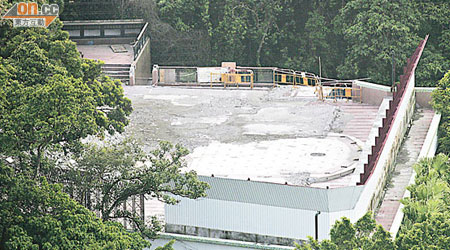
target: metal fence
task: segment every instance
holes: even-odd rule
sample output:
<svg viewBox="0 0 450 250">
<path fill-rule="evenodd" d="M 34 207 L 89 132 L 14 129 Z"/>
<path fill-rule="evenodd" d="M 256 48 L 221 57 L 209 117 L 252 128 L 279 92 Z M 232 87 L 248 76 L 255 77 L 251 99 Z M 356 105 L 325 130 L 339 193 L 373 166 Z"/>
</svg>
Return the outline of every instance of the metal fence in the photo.
<svg viewBox="0 0 450 250">
<path fill-rule="evenodd" d="M 407 87 L 416 68 L 426 43 L 428 38 L 428 34 L 423 41 L 422 40 L 412 56 L 408 58 L 407 65 L 403 70 L 403 75 L 400 76 L 400 83 L 393 87 L 393 99 L 389 101 L 389 107 L 386 111 L 386 118 L 383 118 L 381 127 L 379 127 L 378 135 L 375 139 L 375 144 L 376 145 L 372 146 L 371 154 L 368 155 L 368 163 L 364 165 L 364 172 L 360 176 L 360 180 L 356 185 L 364 185 L 367 181 L 373 172 L 378 162 L 380 156 L 385 144 L 394 120 L 397 115 L 397 112 L 401 102 L 403 100 Z"/>
</svg>

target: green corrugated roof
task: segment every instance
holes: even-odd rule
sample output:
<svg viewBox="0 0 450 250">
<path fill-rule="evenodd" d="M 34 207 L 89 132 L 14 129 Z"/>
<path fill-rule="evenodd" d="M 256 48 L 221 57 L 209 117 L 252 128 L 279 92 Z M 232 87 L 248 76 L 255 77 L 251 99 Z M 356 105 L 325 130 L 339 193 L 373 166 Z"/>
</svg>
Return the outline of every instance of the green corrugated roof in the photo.
<svg viewBox="0 0 450 250">
<path fill-rule="evenodd" d="M 207 199 L 213 199 L 230 201 L 281 207 L 328 212 L 332 212 L 352 209 L 355 205 L 364 187 L 365 186 L 353 186 L 330 189 L 315 188 L 309 187 L 284 185 L 280 184 L 241 180 L 215 177 L 199 176 L 200 180 L 209 183 L 211 187 L 207 192 Z"/>
</svg>

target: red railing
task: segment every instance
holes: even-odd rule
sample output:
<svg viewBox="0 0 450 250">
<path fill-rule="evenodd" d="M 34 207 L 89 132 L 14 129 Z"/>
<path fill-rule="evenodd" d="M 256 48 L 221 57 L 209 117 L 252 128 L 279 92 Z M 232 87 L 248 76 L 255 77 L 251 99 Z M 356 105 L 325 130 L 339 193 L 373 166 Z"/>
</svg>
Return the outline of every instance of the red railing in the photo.
<svg viewBox="0 0 450 250">
<path fill-rule="evenodd" d="M 411 78 L 416 68 L 425 46 L 428 39 L 428 35 L 422 40 L 412 56 L 407 60 L 407 66 L 403 70 L 403 75 L 400 76 L 400 82 L 393 90 L 393 99 L 389 101 L 389 106 L 386 112 L 386 118 L 383 118 L 382 122 L 382 126 L 378 130 L 378 135 L 375 139 L 375 144 L 376 145 L 372 146 L 371 152 L 368 156 L 368 163 L 364 165 L 364 172 L 360 174 L 360 180 L 356 185 L 364 185 L 372 174 L 376 166 L 387 139 L 398 110 L 399 106 L 403 99 L 407 88 Z"/>
</svg>

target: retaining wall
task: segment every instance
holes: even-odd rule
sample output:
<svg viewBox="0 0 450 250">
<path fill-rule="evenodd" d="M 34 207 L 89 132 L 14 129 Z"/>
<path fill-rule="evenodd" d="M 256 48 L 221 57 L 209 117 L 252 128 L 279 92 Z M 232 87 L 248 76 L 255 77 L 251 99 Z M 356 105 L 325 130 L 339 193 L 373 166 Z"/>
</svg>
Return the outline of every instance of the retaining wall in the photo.
<svg viewBox="0 0 450 250">
<path fill-rule="evenodd" d="M 129 82 L 131 83 L 135 83 L 130 85 L 145 85 L 149 84 L 149 80 L 151 77 L 151 70 L 150 39 L 148 39 L 143 48 L 140 52 L 138 56 L 133 62 L 131 65 L 130 76 L 132 78 L 134 78 Z"/>
</svg>

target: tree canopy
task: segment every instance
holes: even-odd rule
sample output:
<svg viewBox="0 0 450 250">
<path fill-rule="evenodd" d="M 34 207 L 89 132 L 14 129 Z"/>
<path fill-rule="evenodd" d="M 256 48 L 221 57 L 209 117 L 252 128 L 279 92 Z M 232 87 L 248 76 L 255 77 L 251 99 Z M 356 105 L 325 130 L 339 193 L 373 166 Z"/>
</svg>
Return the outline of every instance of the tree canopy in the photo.
<svg viewBox="0 0 450 250">
<path fill-rule="evenodd" d="M 448 156 L 441 154 L 429 159 L 424 159 L 413 166 L 417 174 L 414 184 L 408 187 L 412 195 L 403 201 L 404 205 L 404 220 L 396 241 L 399 250 L 416 249 L 447 249 L 450 243 L 450 164 Z"/>
<path fill-rule="evenodd" d="M 94 143 L 83 145 L 83 149 L 74 158 L 74 162 L 60 166 L 55 166 L 55 170 L 63 174 L 53 176 L 56 182 L 66 183 L 65 190 L 76 200 L 101 216 L 104 221 L 108 221 L 120 218 L 130 222 L 132 227 L 140 231 L 149 238 L 155 238 L 157 232 L 161 230 L 161 225 L 155 216 L 143 222 L 138 210 L 134 211 L 129 207 L 125 209 L 122 205 L 132 198 L 137 203 L 142 196 L 155 198 L 169 204 L 176 204 L 177 202 L 173 195 L 195 199 L 205 196 L 205 190 L 209 187 L 206 183 L 199 181 L 194 171 L 185 171 L 186 164 L 183 158 L 189 152 L 180 145 L 173 145 L 167 142 L 160 142 L 160 146 L 149 154 L 145 153 L 135 141 L 127 140 L 117 142 L 104 142 L 102 146 Z"/>
<path fill-rule="evenodd" d="M 149 242 L 141 237 L 139 233 L 131 233 L 125 230 L 119 223 L 110 221 L 104 222 L 93 213 L 72 199 L 62 191 L 62 186 L 57 184 L 49 184 L 44 177 L 37 179 L 31 179 L 23 175 L 19 175 L 10 167 L 0 161 L 0 249 L 78 249 L 82 250 L 89 249 L 133 249 L 140 250 L 149 246 Z"/>
<path fill-rule="evenodd" d="M 62 31 L 62 22 L 56 20 L 47 28 L 13 28 L 9 20 L 0 20 L 0 208 L 0 249 L 141 249 L 149 244 L 142 235 L 154 237 L 161 228 L 155 220 L 146 224 L 143 218 L 120 207 L 132 196 L 154 197 L 169 203 L 177 202 L 169 193 L 191 198 L 204 197 L 207 184 L 199 181 L 195 172 L 183 172 L 184 163 L 181 158 L 189 152 L 179 145 L 173 146 L 169 143 L 161 143 L 160 147 L 147 154 L 128 144 L 101 146 L 108 143 L 104 140 L 124 131 L 132 109 L 130 100 L 125 97 L 121 83 L 102 74 L 101 69 L 102 62 L 81 58 L 75 43 L 69 40 L 68 32 Z M 115 223 L 119 219 L 127 219 L 135 223 L 132 228 L 139 229 L 139 233 L 128 232 L 122 225 Z M 10 8 L 16 1 L 1 1 L 0 7 Z M 162 249 L 171 249 L 170 243 Z M 99 143 L 86 144 L 86 140 Z M 97 218 L 93 211 L 102 216 Z"/>
<path fill-rule="evenodd" d="M 361 218 L 353 225 L 348 218 L 343 218 L 335 223 L 330 231 L 330 240 L 324 240 L 319 242 L 311 238 L 310 237 L 309 242 L 301 245 L 297 245 L 296 250 L 344 250 L 355 249 L 374 250 L 397 249 L 391 238 L 390 234 L 383 229 L 381 225 L 376 225 L 375 221 L 372 217 L 372 214 L 369 212 Z"/>
<path fill-rule="evenodd" d="M 56 20 L 48 29 L 42 28 L 12 28 L 10 22 L 2 21 L 0 31 L 3 35 L 0 39 L 0 77 L 2 81 L 0 87 L 0 96 L 2 96 L 0 120 L 0 152 L 6 155 L 16 157 L 24 163 L 31 163 L 37 175 L 40 170 L 41 164 L 44 154 L 52 150 L 61 149 L 65 151 L 70 151 L 84 138 L 89 135 L 102 136 L 106 131 L 110 134 L 124 131 L 124 127 L 128 124 L 128 116 L 132 110 L 130 100 L 123 96 L 123 90 L 119 81 L 114 81 L 105 76 L 101 75 L 100 67 L 101 63 L 81 58 L 74 43 L 68 39 L 68 33 L 61 30 L 62 23 Z"/>
<path fill-rule="evenodd" d="M 441 80 L 440 80 L 436 89 L 432 95 L 432 102 L 433 108 L 441 114 L 441 122 L 439 130 L 439 151 L 449 154 L 450 152 L 450 69 Z"/>
</svg>

